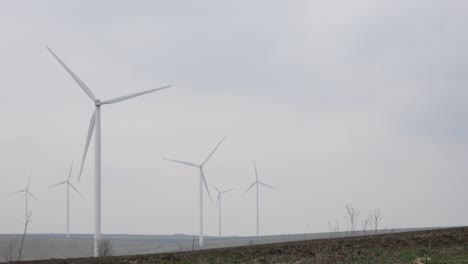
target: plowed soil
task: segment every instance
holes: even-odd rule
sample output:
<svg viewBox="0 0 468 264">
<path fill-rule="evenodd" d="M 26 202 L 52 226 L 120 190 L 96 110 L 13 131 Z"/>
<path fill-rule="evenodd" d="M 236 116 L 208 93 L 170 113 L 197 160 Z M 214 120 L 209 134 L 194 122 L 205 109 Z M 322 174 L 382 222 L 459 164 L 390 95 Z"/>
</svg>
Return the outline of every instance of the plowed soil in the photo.
<svg viewBox="0 0 468 264">
<path fill-rule="evenodd" d="M 71 263 L 75 264 L 90 263 L 129 263 L 133 264 L 146 263 L 294 263 L 298 264 L 303 263 L 414 263 L 418 264 L 427 263 L 468 263 L 468 228 L 452 228 L 446 229 L 368 236 L 337 238 L 273 244 L 221 249 L 205 250 L 190 252 L 167 253 L 163 254 L 73 259 L 59 259 L 26 262 L 37 264 L 54 264 Z"/>
</svg>

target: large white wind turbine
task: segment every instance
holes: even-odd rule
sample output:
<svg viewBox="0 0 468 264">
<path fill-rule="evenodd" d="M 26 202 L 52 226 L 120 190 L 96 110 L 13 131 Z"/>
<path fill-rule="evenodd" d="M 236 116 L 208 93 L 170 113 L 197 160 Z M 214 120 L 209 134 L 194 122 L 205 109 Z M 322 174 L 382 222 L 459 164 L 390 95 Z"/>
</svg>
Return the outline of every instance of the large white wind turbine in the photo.
<svg viewBox="0 0 468 264">
<path fill-rule="evenodd" d="M 203 170 L 203 167 L 211 157 L 217 149 L 225 139 L 225 137 L 223 137 L 221 141 L 218 144 L 208 156 L 201 164 L 197 164 L 189 162 L 181 161 L 170 159 L 164 159 L 166 160 L 182 164 L 199 168 L 199 204 L 200 212 L 199 210 L 200 223 L 200 227 L 199 246 L 202 247 L 203 245 L 203 185 L 204 185 L 209 197 L 210 201 L 212 201 L 208 186 L 205 177 Z"/>
<path fill-rule="evenodd" d="M 222 220 L 221 215 L 222 215 L 221 211 L 222 197 L 223 194 L 234 190 L 233 188 L 231 189 L 226 190 L 222 191 L 217 188 L 214 184 L 210 182 L 210 183 L 215 189 L 218 193 L 216 204 L 216 207 L 218 207 L 219 215 L 219 236 L 223 235 L 222 234 Z"/>
<path fill-rule="evenodd" d="M 95 201 L 94 212 L 95 219 L 94 220 L 94 255 L 96 258 L 99 254 L 98 249 L 101 238 L 101 115 L 100 110 L 102 105 L 117 103 L 123 101 L 139 96 L 160 90 L 171 87 L 170 85 L 123 96 L 117 97 L 113 99 L 102 101 L 96 97 L 88 86 L 64 64 L 61 60 L 50 48 L 46 47 L 49 51 L 88 96 L 93 102 L 95 106 L 95 110 L 92 115 L 89 127 L 79 174 L 79 178 L 80 180 L 87 152 L 93 132 L 95 133 L 95 168 L 94 197 Z"/>
<path fill-rule="evenodd" d="M 254 168 L 255 172 L 256 180 L 255 182 L 251 184 L 251 186 L 246 189 L 242 194 L 243 195 L 253 187 L 256 186 L 256 197 L 257 215 L 257 226 L 256 235 L 259 236 L 259 185 L 262 185 L 269 188 L 276 190 L 275 188 L 271 186 L 259 181 L 258 178 L 258 174 L 256 164 L 254 160 Z"/>
<path fill-rule="evenodd" d="M 11 193 L 11 195 L 20 193 L 24 192 L 25 194 L 25 223 L 29 222 L 28 221 L 29 214 L 28 207 L 28 197 L 30 196 L 35 200 L 38 202 L 38 201 L 34 195 L 29 191 L 29 189 L 31 178 L 31 173 L 25 189 L 17 191 L 18 192 Z"/>
<path fill-rule="evenodd" d="M 66 213 L 67 211 L 66 220 L 66 237 L 69 238 L 69 204 L 70 206 L 69 199 L 69 191 L 71 186 L 80 196 L 84 198 L 84 197 L 70 181 L 71 175 L 72 175 L 73 161 L 72 161 L 68 177 L 66 181 L 63 181 L 54 185 L 50 186 L 49 188 L 55 187 L 61 185 L 66 184 L 67 189 L 66 193 L 67 197 L 66 202 L 67 200 Z"/>
</svg>

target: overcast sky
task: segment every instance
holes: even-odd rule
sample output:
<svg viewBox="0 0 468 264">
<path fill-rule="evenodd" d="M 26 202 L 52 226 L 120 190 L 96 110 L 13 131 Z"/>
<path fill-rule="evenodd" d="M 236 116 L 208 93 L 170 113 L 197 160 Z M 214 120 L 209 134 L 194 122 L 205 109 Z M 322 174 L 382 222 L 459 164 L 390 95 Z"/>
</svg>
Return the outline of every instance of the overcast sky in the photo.
<svg viewBox="0 0 468 264">
<path fill-rule="evenodd" d="M 94 104 L 44 48 L 49 45 L 93 91 L 99 98 L 105 99 L 170 84 L 173 88 L 102 108 L 102 233 L 134 233 L 149 234 L 198 233 L 198 175 L 196 169 L 163 161 L 164 157 L 201 162 L 224 135 L 228 137 L 206 166 L 206 177 L 221 188 L 237 188 L 223 199 L 224 234 L 229 235 L 255 235 L 255 192 L 240 195 L 255 179 L 252 162 L 257 161 L 260 179 L 279 190 L 260 189 L 261 234 L 302 233 L 310 223 L 309 232 L 328 231 L 328 221 L 340 221 L 344 230 L 344 206 L 350 202 L 365 215 L 380 207 L 384 214 L 383 226 L 408 227 L 468 225 L 467 196 L 468 176 L 468 2 L 455 0 L 279 1 L 0 1 L 0 8 L 0 119 L 1 123 L 0 142 L 0 233 L 21 232 L 24 219 L 24 196 L 9 194 L 25 187 L 32 171 L 31 191 L 41 203 L 30 202 L 33 215 L 30 231 L 36 233 L 63 233 L 65 229 L 65 188 L 47 189 L 51 185 L 66 179 L 71 160 L 80 161 Z M 91 145 L 82 180 L 76 185 L 86 198 L 71 193 L 71 233 L 93 233 L 93 183 L 94 151 Z M 205 230 L 208 235 L 217 235 L 217 210 L 206 205 Z"/>
</svg>

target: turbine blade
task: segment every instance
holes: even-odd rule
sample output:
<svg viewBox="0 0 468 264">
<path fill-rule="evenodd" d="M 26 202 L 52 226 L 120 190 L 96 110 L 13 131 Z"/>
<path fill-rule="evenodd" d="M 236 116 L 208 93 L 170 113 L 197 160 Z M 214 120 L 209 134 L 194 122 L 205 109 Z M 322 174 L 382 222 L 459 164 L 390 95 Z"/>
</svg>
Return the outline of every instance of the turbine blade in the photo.
<svg viewBox="0 0 468 264">
<path fill-rule="evenodd" d="M 87 137 L 86 142 L 81 165 L 79 174 L 78 181 L 80 181 L 84 165 L 91 138 L 93 134 L 94 130 L 95 122 L 95 111 L 94 111 L 90 121 Z"/>
<path fill-rule="evenodd" d="M 258 183 L 260 184 L 267 187 L 272 189 L 277 190 L 277 189 L 271 186 L 261 182 Z"/>
<path fill-rule="evenodd" d="M 73 165 L 74 163 L 73 159 L 72 161 L 69 173 L 68 180 L 71 178 Z"/>
<path fill-rule="evenodd" d="M 227 190 L 226 190 L 220 193 L 226 193 L 234 190 L 236 189 L 232 188 Z"/>
<path fill-rule="evenodd" d="M 104 101 L 103 100 L 102 104 L 111 104 L 119 102 L 133 98 L 139 96 L 153 92 L 164 89 L 170 88 L 171 86 L 172 85 L 168 85 L 161 87 L 144 91 L 127 95 Z"/>
<path fill-rule="evenodd" d="M 26 190 L 28 190 L 30 185 L 31 178 L 32 174 L 30 174 L 27 185 Z"/>
<path fill-rule="evenodd" d="M 254 186 L 256 186 L 254 185 L 258 183 L 256 182 L 255 182 L 251 185 L 250 186 L 250 187 L 245 190 L 241 195 L 242 196 L 243 195 L 248 191 Z"/>
<path fill-rule="evenodd" d="M 32 198 L 38 202 L 39 202 L 37 199 L 31 192 L 27 191 L 27 192 Z"/>
<path fill-rule="evenodd" d="M 9 195 L 13 195 L 19 193 L 27 191 L 25 190 L 19 190 L 21 191 L 14 192 Z"/>
<path fill-rule="evenodd" d="M 190 162 L 181 161 L 170 159 L 164 158 L 164 160 L 165 160 L 173 162 L 182 164 L 195 167 L 199 167 L 200 166 Z"/>
<path fill-rule="evenodd" d="M 217 208 L 221 197 L 221 194 L 218 194 L 218 195 L 215 207 Z"/>
<path fill-rule="evenodd" d="M 255 160 L 254 162 L 254 167 L 256 179 L 257 183 L 258 181 L 258 174 Z"/>
<path fill-rule="evenodd" d="M 59 183 L 58 183 L 54 185 L 47 187 L 50 188 L 61 185 L 66 183 L 68 182 L 64 181 Z"/>
<path fill-rule="evenodd" d="M 208 181 L 211 185 L 214 189 L 215 188 L 216 191 L 221 192 L 212 182 L 208 180 Z"/>
<path fill-rule="evenodd" d="M 68 184 L 83 198 L 84 198 L 84 197 L 73 184 L 69 183 Z"/>
<path fill-rule="evenodd" d="M 208 186 L 203 170 L 204 169 L 200 169 L 202 177 L 202 178 L 204 185 L 209 197 L 211 205 L 213 206 L 213 202 L 211 196 Z"/>
<path fill-rule="evenodd" d="M 225 139 L 227 137 L 223 137 L 222 139 L 213 150 L 208 156 L 202 164 L 202 166 L 208 161 L 217 149 Z"/>
<path fill-rule="evenodd" d="M 69 69 L 55 53 L 48 47 L 46 47 L 49 51 L 55 58 L 64 68 L 78 84 L 87 95 L 94 101 L 96 101 L 96 98 L 92 91 L 87 86 L 84 82 L 80 80 L 78 76 Z"/>
</svg>

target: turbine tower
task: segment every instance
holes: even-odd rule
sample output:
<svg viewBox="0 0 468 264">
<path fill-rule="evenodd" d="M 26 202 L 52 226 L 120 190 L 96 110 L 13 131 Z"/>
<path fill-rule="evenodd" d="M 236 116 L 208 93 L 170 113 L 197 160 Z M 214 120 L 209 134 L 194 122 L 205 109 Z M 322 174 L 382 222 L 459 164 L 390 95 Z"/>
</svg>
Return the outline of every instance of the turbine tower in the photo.
<svg viewBox="0 0 468 264">
<path fill-rule="evenodd" d="M 223 235 L 222 234 L 222 222 L 221 217 L 222 213 L 221 207 L 222 201 L 222 196 L 223 194 L 234 190 L 233 188 L 231 189 L 226 190 L 222 191 L 217 188 L 214 184 L 210 182 L 210 183 L 215 189 L 218 193 L 216 204 L 217 209 L 218 207 L 219 215 L 219 236 Z"/>
<path fill-rule="evenodd" d="M 20 193 L 24 192 L 25 194 L 25 223 L 29 222 L 28 221 L 28 214 L 29 216 L 28 209 L 28 197 L 30 196 L 37 202 L 39 201 L 34 196 L 29 190 L 30 182 L 32 174 L 31 176 L 31 173 L 25 189 L 17 191 L 18 192 L 11 193 L 11 195 Z"/>
<path fill-rule="evenodd" d="M 181 161 L 170 159 L 165 159 L 165 160 L 190 166 L 199 168 L 199 211 L 200 225 L 199 246 L 203 248 L 203 242 L 204 244 L 203 237 L 203 185 L 204 185 L 209 197 L 209 198 L 212 203 L 211 196 L 209 190 L 204 173 L 203 168 L 204 166 L 214 153 L 221 144 L 225 139 L 227 137 L 223 137 L 221 141 L 218 144 L 208 156 L 201 164 L 197 164 L 189 162 Z"/>
<path fill-rule="evenodd" d="M 242 194 L 243 195 L 247 192 L 253 187 L 256 186 L 256 201 L 257 213 L 256 215 L 257 219 L 256 234 L 257 238 L 259 235 L 259 185 L 262 185 L 269 188 L 276 190 L 276 188 L 259 181 L 258 178 L 258 174 L 256 164 L 254 160 L 254 167 L 256 179 L 256 181 L 249 186 Z"/>
<path fill-rule="evenodd" d="M 65 184 L 67 185 L 67 193 L 66 191 L 67 199 L 67 205 L 66 214 L 67 212 L 66 219 L 66 238 L 69 238 L 69 209 L 70 205 L 69 200 L 69 191 L 71 186 L 80 196 L 84 198 L 84 197 L 70 181 L 71 175 L 72 175 L 73 161 L 72 161 L 69 173 L 67 180 L 56 184 L 49 187 L 50 188 Z"/>
<path fill-rule="evenodd" d="M 95 176 L 94 183 L 94 197 L 95 201 L 94 210 L 94 256 L 99 257 L 99 243 L 101 240 L 101 110 L 101 106 L 104 105 L 117 103 L 123 101 L 139 96 L 153 92 L 171 87 L 171 85 L 161 87 L 140 92 L 118 97 L 108 100 L 102 101 L 96 97 L 88 86 L 64 64 L 60 58 L 48 47 L 46 47 L 49 51 L 88 96 L 92 101 L 95 107 L 95 110 L 91 117 L 81 165 L 79 175 L 79 180 L 80 180 L 89 145 L 94 131 L 95 135 L 95 168 L 94 172 Z"/>
</svg>

